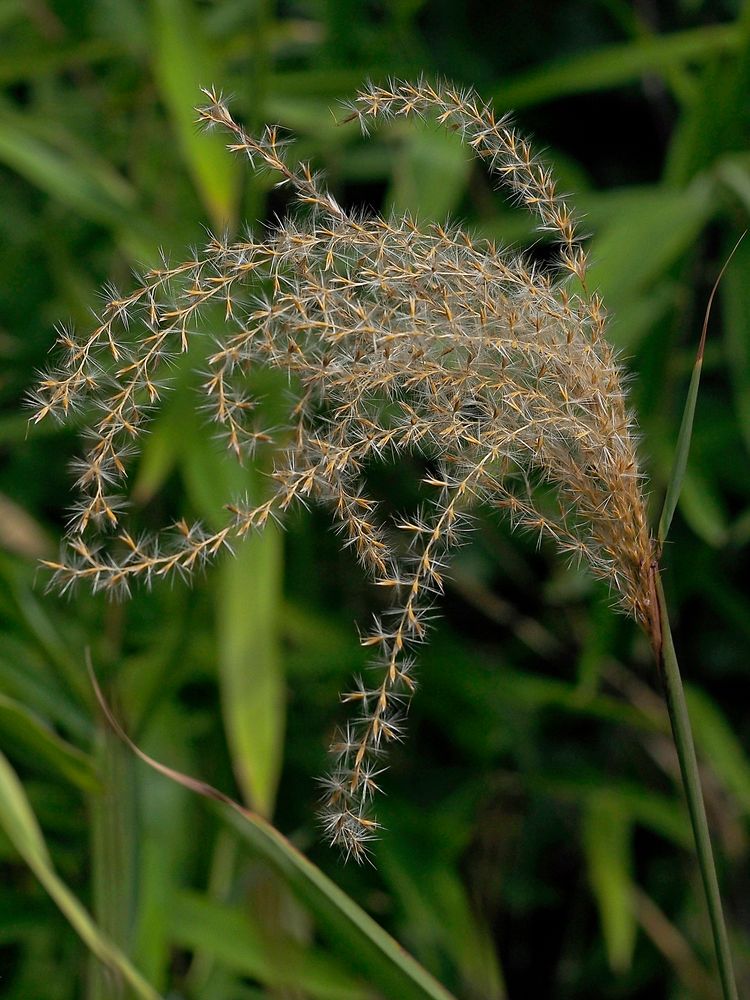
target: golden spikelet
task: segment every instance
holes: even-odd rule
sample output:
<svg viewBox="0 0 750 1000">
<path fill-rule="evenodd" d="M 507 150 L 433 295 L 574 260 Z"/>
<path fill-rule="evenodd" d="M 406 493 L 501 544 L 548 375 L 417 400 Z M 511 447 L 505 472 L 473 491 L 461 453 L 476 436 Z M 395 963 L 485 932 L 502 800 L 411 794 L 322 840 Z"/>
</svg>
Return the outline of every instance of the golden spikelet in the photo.
<svg viewBox="0 0 750 1000">
<path fill-rule="evenodd" d="M 456 131 L 499 181 L 558 243 L 556 266 L 545 271 L 455 227 L 419 226 L 412 218 L 365 218 L 343 210 L 305 163 L 289 166 L 284 141 L 276 127 L 251 137 L 232 117 L 221 96 L 209 90 L 199 121 L 229 130 L 232 150 L 246 154 L 254 167 L 274 171 L 306 211 L 280 223 L 263 239 L 234 242 L 217 238 L 183 264 L 154 269 L 126 296 L 112 290 L 93 331 L 82 338 L 62 330 L 63 363 L 41 379 L 35 395 L 35 422 L 51 414 L 64 417 L 86 401 L 95 407 L 86 455 L 78 465 L 80 495 L 63 558 L 51 566 L 62 590 L 85 580 L 96 590 L 127 590 L 131 581 L 190 574 L 218 552 L 283 513 L 297 501 L 317 500 L 329 505 L 345 539 L 374 581 L 394 593 L 393 609 L 362 638 L 374 652 L 378 679 L 343 696 L 357 714 L 333 742 L 333 771 L 325 781 L 324 823 L 329 837 L 349 855 L 362 859 L 378 825 L 369 812 L 387 744 L 402 738 L 405 712 L 415 687 L 410 650 L 423 640 L 450 551 L 466 531 L 469 514 L 478 504 L 504 509 L 513 523 L 547 538 L 610 584 L 621 607 L 647 628 L 653 623 L 649 581 L 654 554 L 621 372 L 605 335 L 602 301 L 586 287 L 586 253 L 578 241 L 574 220 L 548 169 L 536 160 L 526 139 L 472 92 L 421 82 L 364 87 L 349 108 L 365 130 L 379 119 L 419 116 Z M 123 528 L 117 491 L 126 478 L 126 462 L 161 395 L 164 361 L 177 352 L 185 352 L 207 306 L 222 302 L 227 320 L 209 357 L 201 398 L 238 461 L 275 437 L 255 422 L 247 375 L 260 365 L 284 369 L 299 389 L 284 447 L 277 449 L 272 491 L 260 506 L 232 500 L 226 525 L 215 533 L 180 521 L 167 539 L 136 540 Z M 430 457 L 433 501 L 424 512 L 393 524 L 411 543 L 396 545 L 365 491 L 361 470 L 375 457 L 389 458 L 415 451 Z"/>
</svg>

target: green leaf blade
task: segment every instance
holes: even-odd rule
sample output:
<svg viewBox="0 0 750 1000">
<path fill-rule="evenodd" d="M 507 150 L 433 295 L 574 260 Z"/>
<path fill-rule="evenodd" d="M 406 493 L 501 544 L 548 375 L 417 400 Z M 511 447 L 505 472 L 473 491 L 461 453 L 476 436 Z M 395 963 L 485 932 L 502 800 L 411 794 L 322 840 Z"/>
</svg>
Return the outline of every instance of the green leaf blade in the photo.
<svg viewBox="0 0 750 1000">
<path fill-rule="evenodd" d="M 55 872 L 40 829 L 19 779 L 4 756 L 0 752 L 0 824 L 19 853 L 84 943 L 100 961 L 112 969 L 129 985 L 140 1000 L 160 1000 L 159 994 L 150 986 L 129 960 L 99 929 L 88 912 Z"/>
<path fill-rule="evenodd" d="M 622 973 L 630 967 L 635 944 L 637 925 L 631 885 L 632 855 L 631 837 L 632 825 L 631 819 L 614 798 L 603 792 L 589 799 L 584 818 L 584 847 L 591 886 L 597 903 L 610 966 L 616 972 Z"/>
<path fill-rule="evenodd" d="M 285 683 L 278 633 L 282 585 L 283 550 L 281 532 L 269 524 L 264 531 L 241 542 L 232 556 L 222 562 L 217 583 L 216 600 L 218 656 L 223 714 L 234 770 L 245 801 L 263 816 L 271 816 L 281 771 L 285 722 Z"/>
</svg>

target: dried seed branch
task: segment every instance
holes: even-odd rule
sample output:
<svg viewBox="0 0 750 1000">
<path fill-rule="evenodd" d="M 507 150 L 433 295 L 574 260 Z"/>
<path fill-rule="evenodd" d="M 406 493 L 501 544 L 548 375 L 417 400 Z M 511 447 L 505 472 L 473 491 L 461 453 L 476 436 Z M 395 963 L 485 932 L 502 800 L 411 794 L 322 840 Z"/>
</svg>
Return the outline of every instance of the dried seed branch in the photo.
<svg viewBox="0 0 750 1000">
<path fill-rule="evenodd" d="M 367 86 L 353 101 L 350 114 L 366 129 L 382 118 L 420 116 L 455 130 L 505 187 L 559 243 L 558 266 L 548 272 L 454 226 L 420 225 L 410 217 L 368 219 L 342 209 L 307 164 L 290 165 L 287 142 L 276 127 L 252 137 L 234 120 L 221 96 L 210 90 L 199 120 L 231 132 L 230 150 L 245 153 L 254 167 L 275 173 L 305 211 L 281 222 L 262 238 L 234 242 L 215 238 L 183 264 L 153 269 L 124 297 L 112 289 L 91 335 L 59 334 L 64 360 L 37 385 L 34 420 L 67 415 L 85 402 L 95 406 L 66 553 L 51 567 L 62 590 L 84 580 L 96 590 L 127 590 L 131 582 L 192 573 L 223 549 L 299 502 L 318 501 L 330 506 L 343 538 L 374 582 L 394 594 L 392 612 L 376 621 L 361 641 L 374 651 L 374 682 L 362 682 L 344 698 L 358 713 L 335 739 L 333 771 L 324 782 L 326 831 L 347 855 L 362 860 L 378 826 L 370 811 L 388 744 L 403 738 L 405 713 L 414 690 L 413 649 L 425 639 L 450 552 L 466 535 L 472 510 L 482 503 L 506 510 L 513 524 L 555 541 L 559 549 L 608 581 L 621 607 L 652 632 L 654 608 L 648 581 L 654 556 L 621 369 L 605 337 L 605 314 L 599 297 L 586 291 L 586 252 L 579 243 L 571 211 L 556 190 L 554 178 L 511 124 L 472 94 L 449 86 L 395 82 L 386 87 Z M 259 506 L 231 500 L 227 525 L 215 533 L 181 522 L 163 539 L 134 539 L 123 526 L 119 493 L 124 487 L 129 456 L 165 390 L 164 367 L 201 329 L 201 316 L 220 302 L 226 319 L 208 359 L 200 397 L 233 457 L 241 461 L 278 439 L 275 431 L 258 425 L 247 376 L 264 365 L 286 371 L 299 392 L 277 455 L 270 494 Z M 416 452 L 429 456 L 432 503 L 420 513 L 385 525 L 363 482 L 368 462 Z"/>
</svg>

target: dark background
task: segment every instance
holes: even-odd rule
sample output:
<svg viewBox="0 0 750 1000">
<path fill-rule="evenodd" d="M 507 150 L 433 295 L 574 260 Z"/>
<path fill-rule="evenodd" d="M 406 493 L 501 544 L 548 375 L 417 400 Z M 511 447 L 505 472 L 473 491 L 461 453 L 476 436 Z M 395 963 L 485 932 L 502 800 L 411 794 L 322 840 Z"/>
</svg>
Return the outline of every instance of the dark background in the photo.
<svg viewBox="0 0 750 1000">
<path fill-rule="evenodd" d="M 200 84 L 221 87 L 244 122 L 279 122 L 298 135 L 297 154 L 314 160 L 343 204 L 466 221 L 471 231 L 526 248 L 537 236 L 452 137 L 399 122 L 364 141 L 339 107 L 364 79 L 443 75 L 510 110 L 554 168 L 591 234 L 595 279 L 612 314 L 610 333 L 630 370 L 655 521 L 660 507 L 709 291 L 750 210 L 750 6 L 729 2 L 450 3 L 445 0 L 286 3 L 177 0 L 2 0 L 0 26 L 0 745 L 22 782 L 60 876 L 156 988 L 170 998 L 365 998 L 368 994 L 345 943 L 324 942 L 307 912 L 205 804 L 138 764 L 98 722 L 83 662 L 86 647 L 128 729 L 150 753 L 259 807 L 459 998 L 715 998 L 710 938 L 668 724 L 645 638 L 613 611 L 607 590 L 492 516 L 480 517 L 470 545 L 458 554 L 431 640 L 421 655 L 408 739 L 392 758 L 373 867 L 344 866 L 321 842 L 314 814 L 327 743 L 342 712 L 337 696 L 364 661 L 356 636 L 380 601 L 335 537 L 327 511 L 313 509 L 188 586 L 160 585 L 119 606 L 81 592 L 69 600 L 48 594 L 37 560 L 55 553 L 72 495 L 68 463 L 80 447 L 75 428 L 45 423 L 29 430 L 22 403 L 62 321 L 86 329 L 106 280 L 127 289 L 133 266 L 156 263 L 160 246 L 176 261 L 211 228 L 240 233 L 244 220 L 271 219 L 286 202 L 192 123 Z M 692 715 L 738 973 L 750 989 L 748 886 L 750 787 L 748 684 L 750 493 L 750 239 L 734 257 L 714 307 L 688 474 L 665 559 L 665 581 Z M 0 864 L 0 996 L 22 1000 L 100 1000 L 129 995 L 106 977 L 11 844 L 12 795 L 0 785 Z M 155 529 L 181 515 L 215 518 L 238 474 L 230 472 L 185 391 L 166 399 L 133 475 L 134 518 Z M 373 488 L 397 510 L 415 503 L 419 463 L 373 469 Z"/>
</svg>

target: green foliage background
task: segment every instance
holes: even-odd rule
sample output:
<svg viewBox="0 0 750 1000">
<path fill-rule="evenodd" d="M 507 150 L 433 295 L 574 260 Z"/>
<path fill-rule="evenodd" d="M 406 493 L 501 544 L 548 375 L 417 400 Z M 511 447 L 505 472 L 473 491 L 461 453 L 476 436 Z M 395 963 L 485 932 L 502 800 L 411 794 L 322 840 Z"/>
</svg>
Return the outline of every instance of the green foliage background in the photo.
<svg viewBox="0 0 750 1000">
<path fill-rule="evenodd" d="M 37 559 L 55 553 L 69 498 L 76 431 L 44 424 L 29 430 L 21 404 L 62 320 L 86 327 L 105 280 L 127 287 L 134 265 L 155 263 L 161 246 L 175 259 L 209 227 L 231 231 L 284 210 L 284 200 L 192 124 L 199 86 L 214 82 L 248 123 L 278 122 L 297 133 L 299 156 L 314 158 L 343 203 L 466 220 L 474 231 L 525 247 L 533 238 L 526 219 L 506 206 L 454 138 L 399 123 L 366 140 L 335 121 L 336 107 L 365 77 L 444 75 L 515 111 L 588 218 L 599 286 L 613 315 L 611 333 L 636 375 L 633 388 L 656 515 L 667 477 L 708 291 L 750 213 L 750 4 L 717 0 L 630 4 L 616 0 L 459 4 L 445 0 L 310 0 L 274 5 L 264 0 L 0 0 L 0 452 L 0 748 L 0 866 L 0 996 L 15 1000 L 99 1000 L 148 994 L 98 961 L 115 945 L 161 996 L 194 1000 L 261 998 L 344 1000 L 403 996 L 368 977 L 357 937 L 335 934 L 226 816 L 144 766 L 101 724 L 85 672 L 86 648 L 128 733 L 157 758 L 224 789 L 265 815 L 460 999 L 716 997 L 710 940 L 668 726 L 645 639 L 610 610 L 607 592 L 493 518 L 479 519 L 472 543 L 456 558 L 441 618 L 422 657 L 408 740 L 394 757 L 373 868 L 344 867 L 318 840 L 315 777 L 325 770 L 325 747 L 341 711 L 336 697 L 364 661 L 355 630 L 379 604 L 348 553 L 341 553 L 325 511 L 302 512 L 281 532 L 262 535 L 190 587 L 159 586 L 117 606 L 81 592 L 70 602 L 46 594 Z M 741 246 L 722 285 L 709 341 L 688 475 L 666 558 L 665 578 L 703 773 L 740 983 L 750 992 L 748 681 L 750 497 L 750 239 Z M 214 519 L 237 485 L 252 489 L 256 473 L 230 470 L 186 393 L 197 362 L 192 356 L 174 371 L 174 389 L 156 420 L 134 475 L 134 515 L 143 526 L 158 526 L 183 514 Z M 419 469 L 375 469 L 375 487 L 397 509 L 415 503 Z M 265 406 L 278 407 L 284 386 L 269 378 Z"/>
</svg>

